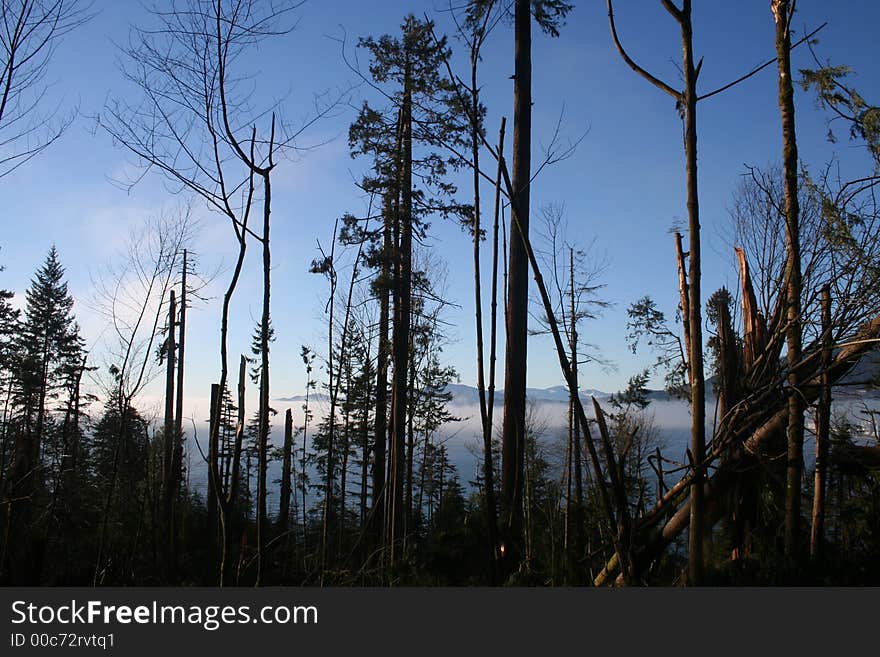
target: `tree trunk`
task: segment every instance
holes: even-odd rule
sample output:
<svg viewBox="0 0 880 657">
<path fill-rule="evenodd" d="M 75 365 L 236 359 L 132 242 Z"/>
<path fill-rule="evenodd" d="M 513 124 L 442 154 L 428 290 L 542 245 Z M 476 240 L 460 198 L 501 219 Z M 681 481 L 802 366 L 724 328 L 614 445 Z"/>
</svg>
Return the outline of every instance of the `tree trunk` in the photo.
<svg viewBox="0 0 880 657">
<path fill-rule="evenodd" d="M 241 455 L 244 435 L 245 415 L 245 393 L 246 359 L 241 354 L 239 368 L 237 410 L 238 414 L 233 448 L 230 456 L 231 462 L 226 470 L 231 471 L 229 478 L 228 489 L 219 492 L 215 498 L 214 506 L 216 507 L 218 498 L 221 511 L 220 517 L 221 537 L 222 542 L 220 556 L 220 585 L 224 586 L 229 583 L 230 569 L 230 549 L 235 518 L 233 513 L 238 496 L 239 486 Z M 209 511 L 211 506 L 209 498 Z"/>
<path fill-rule="evenodd" d="M 390 288 L 388 284 L 391 276 L 389 261 L 392 250 L 391 226 L 393 219 L 393 205 L 388 194 L 386 198 L 383 213 L 384 224 L 383 231 L 383 253 L 381 275 L 382 285 L 379 292 L 379 314 L 377 364 L 374 427 L 374 438 L 372 480 L 372 515 L 376 538 L 385 536 L 384 520 L 386 475 L 387 409 L 389 339 L 389 324 Z"/>
<path fill-rule="evenodd" d="M 363 399 L 363 407 L 361 411 L 361 448 L 362 452 L 361 473 L 360 518 L 360 529 L 363 537 L 367 533 L 368 489 L 369 434 L 369 416 L 372 397 L 369 377 L 364 377 L 363 381 L 366 386 Z M 370 350 L 372 345 L 370 340 L 364 360 L 364 367 L 368 368 L 370 361 Z M 366 559 L 368 545 L 362 538 L 363 555 Z"/>
<path fill-rule="evenodd" d="M 182 481 L 182 473 L 184 444 L 183 423 L 185 339 L 187 303 L 187 250 L 185 248 L 183 254 L 180 305 L 178 322 L 177 363 L 175 426 L 175 442 L 172 466 L 175 478 L 174 499 L 172 503 L 176 507 Z M 176 551 L 178 539 L 176 532 L 173 538 Z"/>
<path fill-rule="evenodd" d="M 207 509 L 208 515 L 209 545 L 213 546 L 218 565 L 220 585 L 224 586 L 229 574 L 227 570 L 229 543 L 227 535 L 229 518 L 222 519 L 217 517 L 219 486 L 219 450 L 220 412 L 211 415 L 210 427 L 208 464 L 209 468 Z M 228 330 L 230 305 L 242 270 L 247 248 L 247 236 L 246 231 L 250 213 L 246 211 L 240 228 L 235 228 L 239 246 L 236 262 L 232 276 L 223 297 L 220 325 L 220 377 L 217 385 L 219 392 L 217 406 L 219 410 L 222 396 L 228 385 Z M 244 405 L 240 396 L 239 411 L 240 420 L 235 439 L 239 440 L 239 432 L 243 432 L 244 423 L 241 417 Z M 254 191 L 253 175 L 250 175 L 247 198 L 249 203 Z M 240 371 L 239 390 L 243 393 L 243 382 Z M 216 554 L 216 548 L 219 541 L 223 552 Z M 233 478 L 232 486 L 237 485 L 237 480 Z M 222 537 L 218 540 L 220 533 Z"/>
<path fill-rule="evenodd" d="M 832 358 L 831 310 L 830 287 L 826 285 L 822 288 L 821 309 L 822 337 L 821 390 L 817 410 L 817 421 L 814 484 L 810 552 L 813 559 L 821 558 L 824 538 L 824 529 L 827 468 L 828 464 L 831 405 L 832 401 L 830 379 L 828 372 Z"/>
<path fill-rule="evenodd" d="M 514 199 L 512 206 L 507 304 L 504 404 L 502 435 L 502 506 L 504 571 L 507 575 L 516 569 L 522 556 L 523 475 L 524 464 L 527 343 L 528 317 L 528 262 L 524 240 L 528 237 L 529 225 L 530 142 L 531 136 L 531 16 L 529 0 L 515 0 L 515 19 L 514 126 L 512 184 Z"/>
<path fill-rule="evenodd" d="M 474 282 L 477 365 L 477 382 L 483 439 L 484 454 L 483 473 L 487 491 L 484 502 L 486 509 L 485 517 L 488 543 L 489 569 L 490 584 L 496 584 L 496 558 L 497 530 L 494 506 L 494 495 L 491 487 L 493 478 L 491 460 L 491 441 L 492 421 L 487 400 L 484 361 L 482 290 L 480 259 L 481 223 L 479 157 L 480 153 L 479 90 L 477 78 L 478 52 L 472 47 L 471 56 L 471 105 L 470 109 L 471 153 L 473 168 L 474 211 L 473 242 Z M 499 158 L 503 145 L 503 126 L 502 135 L 499 145 Z"/>
<path fill-rule="evenodd" d="M 222 503 L 218 505 L 218 498 L 221 493 L 219 474 L 219 426 L 221 417 L 222 394 L 219 384 L 212 384 L 210 395 L 210 409 L 209 414 L 211 429 L 209 438 L 208 455 L 209 473 L 207 485 L 207 497 L 208 537 L 209 545 L 216 548 L 218 536 L 218 507 L 222 507 Z M 224 560 L 223 555 L 226 549 L 225 540 L 222 545 L 218 560 L 221 587 L 223 583 L 223 570 Z M 220 532 L 228 520 L 220 517 Z M 213 429 L 217 427 L 217 432 Z"/>
<path fill-rule="evenodd" d="M 271 195 L 270 167 L 263 174 L 263 186 L 264 190 L 263 209 L 262 257 L 263 263 L 263 299 L 260 329 L 260 385 L 259 408 L 258 457 L 258 495 L 257 540 L 258 547 L 256 586 L 261 585 L 266 564 L 266 546 L 268 529 L 267 508 L 267 453 L 269 426 L 269 398 L 270 382 L 269 377 L 270 289 L 271 258 L 270 249 L 270 225 Z M 274 136 L 274 114 L 272 131 Z M 273 145 L 270 141 L 270 153 Z"/>
<path fill-rule="evenodd" d="M 306 497 L 306 465 L 309 411 L 309 401 L 311 385 L 310 375 L 311 373 L 311 365 L 307 363 L 307 371 L 306 392 L 304 406 L 304 418 L 302 447 L 301 470 L 300 474 L 301 480 L 301 491 L 302 517 L 303 526 L 302 530 L 303 544 L 306 540 L 308 525 L 308 513 Z"/>
<path fill-rule="evenodd" d="M 497 584 L 498 566 L 498 529 L 495 490 L 495 480 L 492 447 L 492 435 L 494 428 L 495 378 L 497 331 L 498 264 L 499 254 L 499 218 L 501 206 L 502 162 L 506 118 L 502 116 L 498 146 L 498 162 L 495 191 L 493 228 L 492 276 L 491 293 L 489 366 L 486 421 L 483 427 L 483 471 L 485 491 L 485 510 L 490 563 L 490 583 Z"/>
<path fill-rule="evenodd" d="M 392 485 L 391 510 L 390 519 L 391 564 L 393 568 L 397 550 L 402 543 L 405 524 L 404 492 L 408 365 L 410 334 L 412 240 L 412 99 L 409 63 L 405 75 L 403 104 L 401 116 L 402 139 L 401 211 L 399 217 L 400 243 L 396 264 L 393 337 L 392 422 L 391 477 Z"/>
<path fill-rule="evenodd" d="M 410 356 L 409 371 L 408 398 L 410 410 L 408 414 L 407 423 L 406 483 L 405 492 L 405 536 L 409 535 L 414 529 L 413 514 L 413 483 L 414 437 L 414 418 L 417 404 L 415 387 L 416 383 L 416 363 L 415 354 L 411 351 Z"/>
<path fill-rule="evenodd" d="M 701 249 L 697 165 L 697 123 L 696 110 L 697 98 L 696 85 L 697 75 L 694 59 L 690 0 L 685 0 L 681 12 L 681 25 L 685 87 L 682 100 L 685 113 L 685 142 L 687 189 L 687 202 L 689 221 L 689 266 L 688 331 L 690 338 L 690 349 L 688 357 L 692 423 L 691 432 L 691 451 L 697 474 L 690 490 L 692 500 L 690 528 L 688 542 L 688 577 L 690 585 L 698 585 L 702 582 L 705 563 L 703 544 L 706 535 L 703 517 L 703 485 L 706 475 L 703 465 L 705 457 L 705 389 L 702 344 L 701 289 Z"/>
<path fill-rule="evenodd" d="M 282 469 L 278 520 L 277 524 L 279 536 L 284 536 L 289 529 L 290 511 L 291 483 L 291 454 L 293 438 L 293 428 L 292 413 L 291 409 L 287 409 L 285 416 L 284 441 L 282 456 Z M 289 544 L 286 537 L 285 545 Z"/>
<path fill-rule="evenodd" d="M 351 420 L 350 407 L 346 403 L 344 414 L 343 433 L 341 439 L 341 460 L 340 483 L 340 496 L 338 528 L 338 561 L 342 559 L 345 527 L 348 463 L 350 453 L 351 433 Z M 346 395 L 350 394 L 351 386 L 350 368 L 347 365 L 346 388 Z"/>
<path fill-rule="evenodd" d="M 582 473 L 582 458 L 580 446 L 580 428 L 579 419 L 574 409 L 578 394 L 578 342 L 573 248 L 570 248 L 570 315 L 571 367 L 573 384 L 570 388 L 570 409 L 569 414 L 570 420 L 570 443 L 574 484 L 574 500 L 572 517 L 569 522 L 573 524 L 573 540 L 569 547 L 568 555 L 572 557 L 572 565 L 576 564 L 582 555 L 583 545 L 583 496 Z"/>
<path fill-rule="evenodd" d="M 333 336 L 335 308 L 335 279 L 332 279 L 329 303 L 328 336 L 328 388 L 330 396 L 330 406 L 328 418 L 327 453 L 325 471 L 324 496 L 322 514 L 320 563 L 321 571 L 321 581 L 322 586 L 327 568 L 327 553 L 330 536 L 330 528 L 334 478 L 335 418 L 338 385 L 338 377 L 334 379 L 333 354 Z M 336 272 L 332 271 L 336 236 L 334 230 L 333 243 L 331 250 L 331 277 L 335 277 Z"/>
<path fill-rule="evenodd" d="M 788 399 L 789 417 L 787 433 L 787 462 L 784 547 L 786 557 L 791 560 L 796 559 L 799 550 L 800 528 L 801 484 L 803 470 L 804 406 L 799 389 L 799 378 L 796 369 L 802 355 L 800 242 L 799 237 L 798 158 L 795 124 L 795 114 L 790 57 L 791 44 L 789 27 L 793 8 L 788 0 L 773 0 L 772 7 L 776 30 L 776 47 L 778 67 L 779 105 L 782 120 L 785 211 L 786 227 L 786 273 L 787 327 L 786 333 L 789 395 Z"/>
<path fill-rule="evenodd" d="M 174 489 L 174 454 L 176 441 L 175 436 L 174 404 L 175 364 L 176 347 L 175 342 L 176 307 L 175 293 L 173 288 L 170 292 L 167 335 L 165 347 L 166 365 L 166 380 L 163 448 L 163 477 L 164 475 L 162 524 L 163 530 L 163 553 L 165 557 L 166 577 L 173 580 L 174 564 L 174 547 L 173 543 L 174 525 L 173 511 Z"/>
</svg>

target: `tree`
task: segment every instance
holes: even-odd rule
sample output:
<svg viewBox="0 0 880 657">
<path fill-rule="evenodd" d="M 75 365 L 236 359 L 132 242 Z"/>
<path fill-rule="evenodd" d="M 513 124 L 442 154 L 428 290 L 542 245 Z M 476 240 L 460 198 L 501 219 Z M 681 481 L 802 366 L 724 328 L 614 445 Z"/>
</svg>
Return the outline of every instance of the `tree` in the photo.
<svg viewBox="0 0 880 657">
<path fill-rule="evenodd" d="M 103 369 L 109 376 L 102 385 L 106 399 L 115 401 L 119 428 L 128 426 L 128 413 L 135 408 L 135 400 L 158 374 L 159 359 L 155 358 L 154 348 L 168 347 L 167 341 L 160 346 L 162 317 L 168 312 L 165 301 L 174 285 L 179 258 L 194 229 L 189 206 L 146 219 L 141 226 L 132 229 L 124 247 L 101 269 L 93 276 L 94 294 L 93 305 L 110 328 L 104 345 L 106 357 Z M 108 530 L 108 514 L 100 520 L 101 528 L 95 564 L 95 582 L 104 568 L 104 539 Z M 114 474 L 100 492 L 105 496 L 104 507 L 109 510 L 113 505 L 119 481 Z M 176 431 L 172 422 L 162 435 Z"/>
<path fill-rule="evenodd" d="M 308 458 L 307 445 L 309 424 L 314 416 L 309 404 L 311 391 L 316 387 L 316 382 L 311 378 L 316 354 L 313 350 L 305 345 L 302 345 L 300 354 L 306 374 L 305 397 L 302 407 L 303 412 L 302 443 L 300 454 L 300 469 L 299 486 L 301 497 L 302 520 L 303 526 L 303 542 L 305 543 L 308 523 L 306 499 L 308 482 L 307 467 Z"/>
<path fill-rule="evenodd" d="M 394 110 L 383 113 L 365 104 L 349 133 L 354 154 L 372 154 L 377 165 L 374 176 L 366 181 L 365 188 L 383 195 L 386 223 L 384 257 L 390 259 L 386 270 L 393 300 L 390 346 L 383 342 L 385 301 L 381 301 L 378 390 L 383 389 L 385 346 L 389 346 L 393 366 L 391 392 L 390 466 L 385 503 L 391 510 L 386 534 L 392 566 L 404 539 L 405 514 L 406 425 L 412 301 L 414 278 L 412 262 L 413 238 L 423 235 L 425 217 L 431 214 L 470 216 L 470 209 L 449 199 L 457 189 L 444 178 L 449 168 L 460 165 L 459 157 L 445 158 L 429 149 L 464 144 L 469 124 L 457 120 L 449 110 L 455 99 L 453 83 L 439 72 L 448 55 L 446 39 L 434 39 L 432 23 L 421 21 L 410 14 L 401 26 L 401 39 L 389 36 L 361 39 L 359 46 L 368 50 L 373 58 L 370 67 L 371 83 L 390 103 Z M 377 458 L 384 451 L 385 429 L 377 411 Z M 387 486 L 376 481 L 374 491 L 384 490 Z"/>
<path fill-rule="evenodd" d="M 138 570 L 152 568 L 150 549 L 136 542 L 133 550 L 128 546 L 147 520 L 150 504 L 150 491 L 162 480 L 158 477 L 150 478 L 151 447 L 147 422 L 133 406 L 120 408 L 119 399 L 112 397 L 106 401 L 103 414 L 93 430 L 92 445 L 96 486 L 99 497 L 110 502 L 101 506 L 102 523 L 95 523 L 97 535 L 93 537 L 101 553 L 101 566 L 95 577 L 95 584 L 137 581 Z M 125 483 L 124 494 L 116 495 L 114 491 L 120 481 Z M 160 440 L 153 440 L 154 445 L 162 444 Z"/>
<path fill-rule="evenodd" d="M 75 112 L 59 117 L 60 105 L 47 111 L 45 104 L 50 85 L 44 82 L 52 56 L 61 39 L 68 33 L 91 19 L 91 2 L 76 0 L 10 0 L 0 6 L 3 28 L 0 32 L 0 67 L 3 73 L 0 82 L 0 177 L 5 176 L 43 151 L 59 138 L 74 120 Z"/>
<path fill-rule="evenodd" d="M 525 441 L 525 401 L 528 319 L 528 279 L 529 263 L 525 244 L 529 231 L 529 205 L 531 174 L 531 24 L 533 15 L 543 32 L 555 37 L 573 5 L 559 0 L 515 0 L 514 5 L 514 103 L 511 220 L 508 262 L 504 402 L 502 433 L 502 479 L 501 508 L 504 569 L 508 574 L 516 568 L 522 555 L 522 522 L 523 476 Z"/>
<path fill-rule="evenodd" d="M 10 411 L 11 411 L 14 362 L 15 354 L 15 341 L 18 331 L 20 311 L 12 306 L 11 302 L 14 297 L 14 293 L 5 289 L 0 289 L 0 385 L 3 391 L 3 403 L 2 434 L 0 434 L 0 491 L 5 491 L 5 479 L 8 459 L 12 452 L 12 447 L 10 443 L 12 438 Z"/>
<path fill-rule="evenodd" d="M 575 408 L 578 391 L 578 365 L 590 362 L 606 364 L 596 351 L 594 346 L 582 340 L 581 328 L 585 321 L 597 318 L 610 304 L 598 296 L 604 285 L 599 280 L 606 266 L 592 251 L 593 243 L 582 248 L 568 240 L 564 205 L 548 205 L 541 210 L 546 242 L 542 259 L 552 281 L 554 318 L 557 325 L 561 326 L 566 340 L 575 387 L 569 391 L 568 425 L 563 482 L 563 493 L 565 501 L 563 536 L 567 565 L 580 559 L 583 546 L 583 464 L 581 438 L 583 431 Z M 548 317 L 539 317 L 541 328 L 533 333 L 550 333 L 550 323 Z"/>
<path fill-rule="evenodd" d="M 786 288 L 787 326 L 786 334 L 788 374 L 788 438 L 785 531 L 785 553 L 788 558 L 795 560 L 800 540 L 801 481 L 803 472 L 804 406 L 799 392 L 800 378 L 797 371 L 802 355 L 801 278 L 801 261 L 798 192 L 798 156 L 795 124 L 793 86 L 791 75 L 791 40 L 790 27 L 796 5 L 786 0 L 773 0 L 771 5 L 776 31 L 776 47 L 778 66 L 779 103 L 783 134 L 783 163 L 785 184 L 786 262 L 785 274 Z"/>
<path fill-rule="evenodd" d="M 801 69 L 801 86 L 805 91 L 812 89 L 817 93 L 817 99 L 823 108 L 830 111 L 833 119 L 844 121 L 848 126 L 851 139 L 862 141 L 876 164 L 880 162 L 880 108 L 866 100 L 857 89 L 845 83 L 845 79 L 854 72 L 847 65 L 833 65 L 829 62 L 822 63 L 810 48 L 818 68 L 814 69 Z M 874 175 L 862 180 L 853 181 L 860 184 L 876 182 L 878 177 Z M 834 133 L 829 126 L 828 138 L 832 141 L 836 140 Z"/>
<path fill-rule="evenodd" d="M 318 103 L 315 115 L 294 131 L 276 117 L 277 103 L 256 111 L 248 101 L 253 96 L 248 75 L 234 71 L 242 53 L 256 49 L 264 40 L 290 33 L 292 14 L 299 4 L 294 2 L 264 3 L 253 0 L 229 3 L 204 0 L 177 0 L 170 9 L 153 12 L 162 29 L 135 28 L 123 56 L 127 64 L 123 72 L 142 95 L 138 103 L 117 99 L 107 106 L 101 125 L 135 156 L 141 169 L 155 168 L 168 179 L 201 197 L 212 208 L 230 221 L 240 251 L 223 302 L 220 331 L 220 391 L 225 388 L 228 377 L 227 340 L 230 305 L 242 268 L 249 238 L 261 246 L 263 281 L 260 340 L 261 373 L 259 399 L 260 430 L 258 455 L 264 472 L 269 421 L 269 341 L 271 276 L 270 219 L 272 205 L 271 182 L 277 158 L 294 145 L 294 140 L 336 103 Z M 264 486 L 258 486 L 258 584 L 262 573 L 268 532 Z M 248 224 L 254 206 L 262 218 L 261 229 L 255 230 Z M 216 457 L 208 464 L 216 492 L 218 472 Z M 218 427 L 215 422 L 210 435 L 211 446 L 216 446 Z M 265 126 L 258 139 L 258 124 Z M 141 177 L 135 177 L 127 186 L 135 184 Z"/>
<path fill-rule="evenodd" d="M 491 284 L 491 306 L 488 399 L 487 392 L 483 330 L 483 307 L 480 247 L 485 232 L 481 225 L 481 186 L 480 153 L 485 134 L 484 123 L 485 109 L 481 102 L 478 70 L 483 46 L 489 34 L 506 12 L 494 0 L 469 2 L 463 9 L 463 18 L 458 19 L 450 2 L 450 11 L 455 21 L 459 38 L 469 47 L 470 77 L 466 96 L 460 93 L 458 98 L 469 121 L 470 160 L 473 188 L 473 249 L 477 382 L 483 442 L 483 479 L 485 483 L 485 514 L 491 582 L 496 584 L 498 553 L 498 523 L 495 499 L 494 468 L 492 461 L 492 438 L 494 409 L 495 351 L 497 332 L 497 272 L 498 226 L 500 203 L 500 158 L 503 152 L 505 119 L 502 120 L 498 146 L 499 171 L 496 179 L 493 242 L 493 266 Z M 447 67 L 452 71 L 447 59 Z"/>
<path fill-rule="evenodd" d="M 36 558 L 43 554 L 41 536 L 47 527 L 33 521 L 37 505 L 47 492 L 47 465 L 57 461 L 61 446 L 57 440 L 57 433 L 53 431 L 52 404 L 62 392 L 77 382 L 84 351 L 84 344 L 72 312 L 74 303 L 64 279 L 65 272 L 54 245 L 26 291 L 26 306 L 15 344 L 13 402 L 16 412 L 14 450 L 5 493 L 6 518 L 1 569 L 4 577 L 11 575 L 11 568 L 19 570 L 26 580 L 37 581 L 41 565 Z"/>
</svg>

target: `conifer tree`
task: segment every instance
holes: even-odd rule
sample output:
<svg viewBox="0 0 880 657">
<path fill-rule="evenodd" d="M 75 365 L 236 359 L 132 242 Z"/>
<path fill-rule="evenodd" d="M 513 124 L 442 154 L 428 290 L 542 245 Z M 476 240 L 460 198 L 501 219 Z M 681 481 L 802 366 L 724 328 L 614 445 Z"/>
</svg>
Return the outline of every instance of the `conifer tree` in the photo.
<svg viewBox="0 0 880 657">
<path fill-rule="evenodd" d="M 376 467 L 380 469 L 380 478 L 374 480 L 374 490 L 384 489 L 384 463 L 379 464 L 379 455 L 384 454 L 386 435 L 390 440 L 389 495 L 384 499 L 390 523 L 385 535 L 392 548 L 391 559 L 393 564 L 395 547 L 403 543 L 406 512 L 404 501 L 406 459 L 405 455 L 411 321 L 414 280 L 413 263 L 413 240 L 425 235 L 427 215 L 454 215 L 471 220 L 472 211 L 451 199 L 457 188 L 446 179 L 449 170 L 460 165 L 461 157 L 439 155 L 435 149 L 464 150 L 470 125 L 466 117 L 450 111 L 456 102 L 454 84 L 440 72 L 449 54 L 445 38 L 434 39 L 433 24 L 409 15 L 401 26 L 401 37 L 362 38 L 359 45 L 371 54 L 370 74 L 372 84 L 381 87 L 391 107 L 380 111 L 365 103 L 350 130 L 349 139 L 353 155 L 365 154 L 373 156 L 375 163 L 374 175 L 367 177 L 364 187 L 384 198 L 383 256 L 380 307 L 379 377 L 377 381 Z M 387 383 L 385 359 L 390 356 L 393 365 L 390 421 L 390 431 L 384 423 L 384 387 Z M 390 345 L 385 335 L 388 314 L 393 316 Z M 393 298 L 393 311 L 389 307 L 390 302 L 387 294 Z"/>
<path fill-rule="evenodd" d="M 15 408 L 15 437 L 6 495 L 6 528 L 3 549 L 3 572 L 20 558 L 29 562 L 14 567 L 32 582 L 39 578 L 38 555 L 42 555 L 42 540 L 45 526 L 37 527 L 31 522 L 37 505 L 46 501 L 49 470 L 44 466 L 57 461 L 60 445 L 52 416 L 53 402 L 78 381 L 83 351 L 83 342 L 73 315 L 73 299 L 64 280 L 65 271 L 53 245 L 26 293 L 26 308 L 13 344 L 15 354 L 13 364 L 12 402 Z"/>
<path fill-rule="evenodd" d="M 0 425 L 0 496 L 4 489 L 4 485 L 7 466 L 12 452 L 10 422 L 13 378 L 12 374 L 15 351 L 15 338 L 17 334 L 20 312 L 12 306 L 11 302 L 15 293 L 5 289 L 0 289 L 0 398 L 2 398 L 2 425 Z"/>
<path fill-rule="evenodd" d="M 144 566 L 143 575 L 154 566 L 148 541 L 129 550 L 135 537 L 150 533 L 142 530 L 143 523 L 155 515 L 159 502 L 159 468 L 151 466 L 151 444 L 147 422 L 133 406 L 120 410 L 119 400 L 111 397 L 105 404 L 104 411 L 93 432 L 91 457 L 98 499 L 108 498 L 113 502 L 108 506 L 102 506 L 95 511 L 105 514 L 109 530 L 106 537 L 93 536 L 95 543 L 101 542 L 103 557 L 102 566 L 97 583 L 129 583 L 140 569 L 134 567 L 135 561 Z M 120 493 L 114 496 L 107 496 L 110 487 L 119 489 Z M 162 437 L 154 437 L 153 446 L 162 445 Z M 151 505 L 155 508 L 153 512 L 147 512 Z"/>
</svg>

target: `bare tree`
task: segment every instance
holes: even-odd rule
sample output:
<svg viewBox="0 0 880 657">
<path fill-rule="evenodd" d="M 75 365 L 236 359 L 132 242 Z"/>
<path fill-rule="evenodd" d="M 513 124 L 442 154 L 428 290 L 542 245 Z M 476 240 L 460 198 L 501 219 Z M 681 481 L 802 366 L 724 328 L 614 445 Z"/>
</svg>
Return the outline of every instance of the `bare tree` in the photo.
<svg viewBox="0 0 880 657">
<path fill-rule="evenodd" d="M 293 28 L 293 12 L 302 3 L 294 2 L 269 3 L 256 0 L 178 0 L 168 10 L 153 10 L 158 28 L 133 28 L 128 46 L 123 49 L 125 77 L 141 92 L 140 102 L 131 103 L 118 97 L 110 103 L 100 123 L 113 137 L 134 154 L 141 174 L 121 183 L 133 186 L 148 169 L 155 168 L 177 186 L 194 191 L 231 223 L 238 247 L 238 256 L 228 288 L 224 294 L 220 334 L 220 391 L 224 390 L 228 379 L 227 339 L 230 305 L 243 265 L 248 239 L 253 239 L 262 249 L 263 301 L 258 335 L 260 363 L 258 463 L 258 535 L 257 584 L 263 572 L 268 529 L 266 509 L 266 445 L 268 440 L 271 255 L 270 249 L 271 177 L 279 155 L 295 147 L 295 139 L 336 104 L 316 102 L 314 114 L 294 131 L 276 116 L 277 101 L 257 110 L 252 104 L 252 79 L 233 70 L 243 52 L 255 50 L 266 39 L 287 35 Z M 256 231 L 248 222 L 255 205 L 263 221 Z M 218 471 L 215 457 L 209 467 L 216 492 Z M 219 425 L 212 421 L 210 444 L 216 444 Z"/>
<path fill-rule="evenodd" d="M 566 559 L 569 564 L 579 558 L 583 542 L 583 488 L 581 439 L 582 429 L 575 408 L 578 391 L 578 370 L 580 365 L 592 362 L 607 366 L 607 362 L 597 352 L 595 346 L 583 340 L 579 327 L 586 321 L 598 317 L 610 304 L 597 295 L 604 286 L 600 281 L 607 264 L 593 252 L 593 242 L 582 247 L 568 240 L 564 205 L 552 204 L 541 209 L 545 245 L 540 257 L 550 280 L 552 300 L 556 323 L 561 327 L 567 345 L 575 388 L 570 389 L 568 438 L 563 479 L 565 503 L 563 544 L 566 549 Z M 536 318 L 540 327 L 534 334 L 551 332 L 549 319 L 543 315 Z"/>
<path fill-rule="evenodd" d="M 126 247 L 117 257 L 92 277 L 95 295 L 92 305 L 106 320 L 108 325 L 105 369 L 112 377 L 103 384 L 108 399 L 115 400 L 122 432 L 134 401 L 159 373 L 153 351 L 159 339 L 161 317 L 167 311 L 164 301 L 172 287 L 179 257 L 193 229 L 189 207 L 177 212 L 170 212 L 152 219 L 131 233 Z M 95 566 L 95 583 L 100 583 L 105 565 L 104 554 L 109 510 L 116 492 L 116 469 L 118 465 L 121 440 L 118 440 L 114 454 L 111 478 L 108 484 Z"/>
<path fill-rule="evenodd" d="M 60 103 L 50 110 L 45 107 L 51 84 L 46 82 L 50 61 L 61 39 L 68 33 L 92 18 L 90 1 L 72 0 L 4 0 L 0 6 L 0 67 L 2 71 L 0 82 L 0 177 L 5 176 L 44 150 L 60 137 L 73 121 L 76 112 L 61 114 Z"/>
</svg>

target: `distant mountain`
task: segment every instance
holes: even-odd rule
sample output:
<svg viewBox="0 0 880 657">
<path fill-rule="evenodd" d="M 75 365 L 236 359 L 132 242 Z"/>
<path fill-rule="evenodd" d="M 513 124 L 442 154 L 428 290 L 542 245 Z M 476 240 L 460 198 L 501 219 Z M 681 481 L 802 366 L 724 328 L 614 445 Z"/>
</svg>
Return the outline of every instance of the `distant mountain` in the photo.
<svg viewBox="0 0 880 657">
<path fill-rule="evenodd" d="M 563 403 L 568 401 L 569 395 L 567 386 L 560 385 L 547 388 L 527 388 L 526 393 L 528 400 L 534 403 L 554 402 Z M 460 384 L 450 384 L 446 389 L 453 394 L 452 403 L 458 405 L 475 405 L 479 403 L 478 391 L 476 387 Z M 602 401 L 608 400 L 610 393 L 595 389 L 588 388 L 579 390 L 582 401 L 589 401 L 591 395 Z M 275 401 L 292 403 L 297 402 L 305 403 L 305 395 L 300 394 L 286 397 L 275 398 Z M 309 402 L 329 402 L 329 397 L 326 393 L 313 393 L 309 395 Z M 664 391 L 649 391 L 649 397 L 653 399 L 667 399 L 668 397 Z M 495 402 L 496 406 L 503 402 L 504 390 L 495 390 Z"/>
<path fill-rule="evenodd" d="M 880 353 L 876 352 L 870 352 L 863 357 L 852 369 L 851 371 L 840 380 L 839 385 L 854 388 L 866 393 L 876 396 L 879 392 L 874 388 L 880 380 Z"/>
<path fill-rule="evenodd" d="M 880 390 L 874 389 L 870 382 L 880 380 L 880 354 L 870 354 L 857 364 L 849 374 L 841 380 L 837 394 L 865 396 L 880 398 Z M 566 403 L 569 398 L 568 388 L 564 384 L 545 388 L 527 388 L 526 393 L 528 400 L 533 403 Z M 456 383 L 448 385 L 446 390 L 452 393 L 452 403 L 459 406 L 476 405 L 480 402 L 477 387 Z M 607 402 L 612 394 L 598 389 L 586 388 L 579 391 L 582 401 L 589 402 L 592 395 L 600 401 Z M 664 390 L 647 390 L 647 398 L 652 402 L 665 402 L 676 401 Z M 329 402 L 329 396 L 325 393 L 312 392 L 309 396 L 309 402 L 322 403 Z M 292 396 L 275 398 L 275 401 L 291 403 L 305 403 L 305 395 Z M 706 388 L 707 399 L 714 399 L 714 391 L 713 378 L 708 378 Z M 497 409 L 503 403 L 504 395 L 503 389 L 495 389 L 495 405 Z"/>
<path fill-rule="evenodd" d="M 559 385 L 543 389 L 527 388 L 526 393 L 528 399 L 534 402 L 543 401 L 566 402 L 569 400 L 569 390 L 567 386 L 563 385 Z M 603 400 L 610 397 L 610 393 L 594 389 L 579 389 L 579 395 L 582 400 L 588 400 L 592 396 Z"/>
<path fill-rule="evenodd" d="M 326 393 L 316 393 L 314 392 L 309 394 L 309 402 L 329 402 L 330 398 Z M 274 399 L 275 401 L 290 402 L 305 402 L 306 398 L 305 395 L 296 395 L 288 397 L 279 397 Z"/>
</svg>

